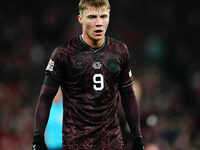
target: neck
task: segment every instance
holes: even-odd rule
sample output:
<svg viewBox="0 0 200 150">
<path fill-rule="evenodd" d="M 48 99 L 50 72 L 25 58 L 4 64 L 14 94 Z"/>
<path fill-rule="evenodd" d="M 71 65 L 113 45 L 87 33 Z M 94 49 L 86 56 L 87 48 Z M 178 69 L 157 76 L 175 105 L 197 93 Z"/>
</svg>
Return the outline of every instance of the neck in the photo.
<svg viewBox="0 0 200 150">
<path fill-rule="evenodd" d="M 82 38 L 90 47 L 95 48 L 101 48 L 99 47 L 103 46 L 105 39 L 106 38 L 104 38 L 97 40 L 93 40 L 86 35 L 84 34 L 80 35 L 82 36 Z"/>
</svg>

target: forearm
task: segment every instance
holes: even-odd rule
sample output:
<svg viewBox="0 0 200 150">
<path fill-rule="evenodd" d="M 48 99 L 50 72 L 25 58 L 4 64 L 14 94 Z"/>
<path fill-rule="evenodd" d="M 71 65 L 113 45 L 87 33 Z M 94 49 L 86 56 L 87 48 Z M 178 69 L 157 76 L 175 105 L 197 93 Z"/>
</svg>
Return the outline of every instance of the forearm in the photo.
<svg viewBox="0 0 200 150">
<path fill-rule="evenodd" d="M 125 114 L 126 118 L 127 121 L 129 125 L 131 130 L 131 134 L 136 137 L 138 137 L 142 136 L 140 124 L 140 113 L 139 104 L 137 100 L 136 99 L 135 93 L 134 92 L 131 86 L 130 87 L 124 88 L 120 90 L 121 95 L 121 99 Z"/>
<path fill-rule="evenodd" d="M 45 84 L 43 84 L 41 89 L 39 99 L 37 105 L 36 104 L 34 123 L 34 135 L 44 135 L 45 128 L 49 117 L 50 110 L 54 96 L 56 95 L 58 88 L 57 86 L 52 86 Z"/>
</svg>

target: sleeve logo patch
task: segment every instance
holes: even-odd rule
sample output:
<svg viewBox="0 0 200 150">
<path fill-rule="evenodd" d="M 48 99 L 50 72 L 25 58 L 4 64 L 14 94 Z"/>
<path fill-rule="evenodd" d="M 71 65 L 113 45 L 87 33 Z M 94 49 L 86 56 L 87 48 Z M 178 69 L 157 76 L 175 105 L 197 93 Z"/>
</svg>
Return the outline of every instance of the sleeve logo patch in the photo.
<svg viewBox="0 0 200 150">
<path fill-rule="evenodd" d="M 54 65 L 54 61 L 51 59 L 50 59 L 46 68 L 47 71 L 53 71 Z"/>
<path fill-rule="evenodd" d="M 132 73 L 130 69 L 129 73 L 129 77 L 132 77 Z"/>
</svg>

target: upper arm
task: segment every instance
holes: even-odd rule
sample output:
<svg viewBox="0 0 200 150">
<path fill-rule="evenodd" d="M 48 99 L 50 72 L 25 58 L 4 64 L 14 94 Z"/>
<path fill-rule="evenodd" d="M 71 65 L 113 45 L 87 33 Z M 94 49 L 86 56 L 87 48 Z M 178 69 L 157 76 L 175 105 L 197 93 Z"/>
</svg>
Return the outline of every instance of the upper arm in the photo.
<svg viewBox="0 0 200 150">
<path fill-rule="evenodd" d="M 125 88 L 131 86 L 132 86 L 133 82 L 133 77 L 131 67 L 131 60 L 130 55 L 128 49 L 128 48 L 124 43 L 123 48 L 122 61 L 122 65 L 121 69 L 122 67 L 120 74 L 120 85 L 119 83 L 120 88 Z"/>
<path fill-rule="evenodd" d="M 66 62 L 65 56 L 63 52 L 60 48 L 56 48 L 51 55 L 51 56 L 45 70 L 45 75 L 48 76 L 48 82 L 45 84 L 50 83 L 52 83 L 52 81 L 55 83 L 61 84 L 59 83 L 62 81 L 64 74 L 64 67 L 63 67 L 65 64 L 65 60 Z M 46 79 L 45 83 L 47 81 Z"/>
</svg>

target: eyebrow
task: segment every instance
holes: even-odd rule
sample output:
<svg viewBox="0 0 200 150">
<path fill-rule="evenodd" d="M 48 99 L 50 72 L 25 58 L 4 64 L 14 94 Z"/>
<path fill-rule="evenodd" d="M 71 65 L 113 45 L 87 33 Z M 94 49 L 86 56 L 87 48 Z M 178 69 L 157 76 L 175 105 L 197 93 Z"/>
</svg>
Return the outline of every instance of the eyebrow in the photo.
<svg viewBox="0 0 200 150">
<path fill-rule="evenodd" d="M 86 16 L 89 18 L 93 18 L 98 16 L 96 15 L 91 15 L 93 14 Z M 107 14 L 104 14 L 100 15 L 100 17 L 107 17 L 109 15 Z"/>
<path fill-rule="evenodd" d="M 89 15 L 86 17 L 90 18 L 94 18 L 98 16 L 96 15 Z"/>
<path fill-rule="evenodd" d="M 107 17 L 108 15 L 109 14 L 104 14 L 99 17 Z"/>
</svg>

